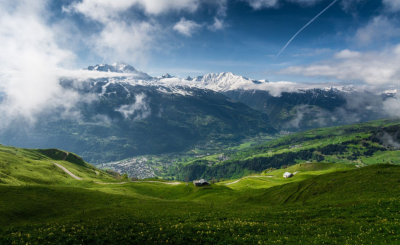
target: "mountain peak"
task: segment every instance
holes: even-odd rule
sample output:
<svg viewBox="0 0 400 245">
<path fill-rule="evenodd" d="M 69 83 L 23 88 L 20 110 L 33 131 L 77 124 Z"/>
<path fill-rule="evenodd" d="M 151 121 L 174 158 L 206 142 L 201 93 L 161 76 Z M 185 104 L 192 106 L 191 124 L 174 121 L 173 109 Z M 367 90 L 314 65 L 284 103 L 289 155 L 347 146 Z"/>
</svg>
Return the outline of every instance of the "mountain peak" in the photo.
<svg viewBox="0 0 400 245">
<path fill-rule="evenodd" d="M 231 72 L 222 72 L 220 73 L 215 73 L 207 74 L 203 76 L 199 76 L 193 79 L 193 81 L 199 82 L 200 86 L 209 89 L 216 91 L 226 91 L 240 89 L 251 86 L 255 84 L 267 83 L 267 80 L 253 80 L 242 76 L 236 75 Z"/>
<path fill-rule="evenodd" d="M 357 91 L 355 87 L 353 86 L 355 85 L 346 85 L 342 86 L 331 86 L 323 88 L 323 90 L 327 91 L 344 92 L 348 93 L 355 92 Z"/>
<path fill-rule="evenodd" d="M 170 74 L 167 73 L 165 74 L 160 77 L 161 79 L 164 78 L 173 78 L 175 77 L 170 75 Z"/>
<path fill-rule="evenodd" d="M 128 64 L 122 61 L 119 61 L 112 64 L 112 66 L 126 65 L 128 65 Z"/>
<path fill-rule="evenodd" d="M 148 74 L 137 70 L 132 66 L 123 62 L 119 61 L 121 62 L 116 62 L 111 65 L 105 64 L 98 64 L 94 66 L 89 66 L 85 68 L 84 69 L 84 70 L 95 71 L 106 72 L 125 73 L 130 73 L 134 74 L 139 75 L 138 78 L 147 80 L 152 78 L 152 77 L 148 75 Z"/>
</svg>

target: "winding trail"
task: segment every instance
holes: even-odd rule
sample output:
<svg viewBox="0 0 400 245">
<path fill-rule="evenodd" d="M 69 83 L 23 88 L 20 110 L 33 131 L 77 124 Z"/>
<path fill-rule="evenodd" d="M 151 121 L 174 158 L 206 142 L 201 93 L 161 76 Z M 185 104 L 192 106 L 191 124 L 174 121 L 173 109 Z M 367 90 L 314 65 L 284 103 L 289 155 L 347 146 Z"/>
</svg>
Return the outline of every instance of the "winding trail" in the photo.
<svg viewBox="0 0 400 245">
<path fill-rule="evenodd" d="M 64 158 L 63 159 L 64 162 L 69 155 L 69 152 L 66 152 L 66 154 Z"/>
<path fill-rule="evenodd" d="M 152 181 L 131 181 L 129 182 L 120 182 L 112 183 L 98 182 L 94 182 L 94 183 L 102 185 L 123 184 L 132 183 L 159 183 L 171 185 L 178 185 L 182 183 L 178 182 L 170 182 Z M 57 163 L 53 162 L 51 162 L 55 165 L 60 168 L 66 173 L 72 177 L 77 180 L 81 180 L 82 181 L 83 179 L 77 176 L 72 173 L 67 169 L 63 166 Z M 98 172 L 96 171 L 97 172 L 96 174 L 98 175 Z"/>
<path fill-rule="evenodd" d="M 61 165 L 57 163 L 53 162 L 52 162 L 53 164 L 60 168 L 69 175 L 75 179 L 79 180 L 83 180 L 83 179 L 77 176 L 72 173 L 67 169 Z"/>
<path fill-rule="evenodd" d="M 246 179 L 247 178 L 255 178 L 262 177 L 271 178 L 275 176 L 248 176 L 243 178 L 242 178 L 232 182 L 224 184 L 227 185 L 229 185 L 237 183 L 242 180 Z"/>
</svg>

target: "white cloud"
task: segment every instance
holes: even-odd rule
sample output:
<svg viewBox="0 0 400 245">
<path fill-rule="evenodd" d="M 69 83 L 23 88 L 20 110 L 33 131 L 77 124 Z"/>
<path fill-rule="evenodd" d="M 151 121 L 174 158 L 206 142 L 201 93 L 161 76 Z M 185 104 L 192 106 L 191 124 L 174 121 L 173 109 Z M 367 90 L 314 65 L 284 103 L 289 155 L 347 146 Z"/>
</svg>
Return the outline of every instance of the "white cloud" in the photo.
<svg viewBox="0 0 400 245">
<path fill-rule="evenodd" d="M 275 8 L 280 7 L 282 0 L 243 0 L 241 1 L 246 1 L 254 10 L 258 10 L 266 8 Z M 299 4 L 299 5 L 308 6 L 312 6 L 319 2 L 323 1 L 321 0 L 287 0 L 287 1 Z"/>
<path fill-rule="evenodd" d="M 74 106 L 80 99 L 79 95 L 71 91 L 66 91 L 60 86 L 57 71 L 59 67 L 73 61 L 75 57 L 73 53 L 59 47 L 55 33 L 51 27 L 47 26 L 46 21 L 48 1 L 44 0 L 3 0 L 0 4 L 0 41 L 2 49 L 0 53 L 0 88 L 0 118 L 1 126 L 6 126 L 14 120 L 25 121 L 31 123 L 36 122 L 38 115 L 45 112 L 50 113 L 56 109 L 66 112 L 72 110 Z"/>
<path fill-rule="evenodd" d="M 135 103 L 128 105 L 123 105 L 119 108 L 115 110 L 121 113 L 124 117 L 125 119 L 129 119 L 133 116 L 135 121 L 144 119 L 150 116 L 151 114 L 151 109 L 148 102 L 147 97 L 144 93 L 139 94 L 135 95 Z"/>
<path fill-rule="evenodd" d="M 176 25 L 172 28 L 183 35 L 190 37 L 193 33 L 199 30 L 202 26 L 202 25 L 196 23 L 196 22 L 190 20 L 186 20 L 183 16 L 180 21 L 178 23 L 174 24 Z"/>
<path fill-rule="evenodd" d="M 258 10 L 265 8 L 273 8 L 278 7 L 279 1 L 277 0 L 244 0 L 242 1 L 246 1 L 253 9 Z"/>
<path fill-rule="evenodd" d="M 215 17 L 214 19 L 214 23 L 213 24 L 208 26 L 207 28 L 210 30 L 215 32 L 216 31 L 224 29 L 226 27 L 226 23 L 225 25 L 224 20 L 220 19 L 219 19 Z"/>
<path fill-rule="evenodd" d="M 85 80 L 88 79 L 109 78 L 118 78 L 127 76 L 131 77 L 135 77 L 139 76 L 138 74 L 130 73 L 123 73 L 123 74 L 115 72 L 106 72 L 91 70 L 72 70 L 60 69 L 56 69 L 56 73 L 61 77 L 71 79 Z"/>
<path fill-rule="evenodd" d="M 334 58 L 339 59 L 348 59 L 357 58 L 361 57 L 362 54 L 360 52 L 348 50 L 349 49 L 344 49 L 346 50 L 343 50 L 335 54 L 334 53 Z"/>
<path fill-rule="evenodd" d="M 400 29 L 395 23 L 384 16 L 377 16 L 372 19 L 367 25 L 357 30 L 355 37 L 356 41 L 361 44 L 367 44 L 381 42 L 391 38 L 400 36 Z"/>
<path fill-rule="evenodd" d="M 220 16 L 224 17 L 226 16 L 227 6 L 227 1 L 229 0 L 215 0 L 211 1 L 218 5 L 217 15 Z"/>
<path fill-rule="evenodd" d="M 113 60 L 138 61 L 139 60 L 143 62 L 147 60 L 149 51 L 157 48 L 157 44 L 161 36 L 158 34 L 163 33 L 156 22 L 140 22 L 128 24 L 122 21 L 109 21 L 101 32 L 93 37 L 90 42 L 93 46 L 96 53 L 103 57 Z"/>
<path fill-rule="evenodd" d="M 382 0 L 383 2 L 386 6 L 387 10 L 393 12 L 400 11 L 400 1 L 398 0 Z"/>
<path fill-rule="evenodd" d="M 386 112 L 393 117 L 400 117 L 400 94 L 397 94 L 395 97 L 391 98 L 389 98 L 383 102 L 383 105 Z"/>
<path fill-rule="evenodd" d="M 127 10 L 133 7 L 138 7 L 143 8 L 146 13 L 149 14 L 156 15 L 170 11 L 177 11 L 184 10 L 192 12 L 198 8 L 199 4 L 199 0 L 169 0 L 167 1 L 153 0 L 88 0 L 84 0 L 80 2 L 77 1 L 70 5 L 64 8 L 65 11 L 73 11 L 84 14 L 87 17 L 97 21 L 104 22 L 110 19 L 116 18 L 118 14 Z"/>
<path fill-rule="evenodd" d="M 81 2 L 75 2 L 68 6 L 64 7 L 64 11 L 71 13 L 79 13 L 88 18 L 103 24 L 103 28 L 99 33 L 95 34 L 86 42 L 94 52 L 105 59 L 112 60 L 124 60 L 130 62 L 136 62 L 140 61 L 143 63 L 147 62 L 149 51 L 157 49 L 162 45 L 158 45 L 163 37 L 165 32 L 159 26 L 157 22 L 151 19 L 147 21 L 139 21 L 134 18 L 130 20 L 124 19 L 122 14 L 133 7 L 142 7 L 148 14 L 159 14 L 168 11 L 186 9 L 193 12 L 197 7 L 197 0 L 175 0 L 168 4 L 164 1 L 158 4 L 153 0 L 119 0 L 121 1 L 107 0 L 98 1 L 90 0 L 85 0 Z"/>
<path fill-rule="evenodd" d="M 297 92 L 300 90 L 304 90 L 318 88 L 323 88 L 330 87 L 335 85 L 339 85 L 340 84 L 330 83 L 300 83 L 285 81 L 280 81 L 278 82 L 271 82 L 263 83 L 259 84 L 247 85 L 243 87 L 245 89 L 264 90 L 269 92 L 272 96 L 276 97 L 280 97 L 283 92 L 289 92 L 287 93 Z"/>
<path fill-rule="evenodd" d="M 324 48 L 320 49 L 301 49 L 301 52 L 291 55 L 294 57 L 308 57 L 321 55 L 333 52 L 333 50 L 328 48 Z M 275 57 L 275 55 L 270 56 L 273 57 Z"/>
<path fill-rule="evenodd" d="M 343 81 L 358 82 L 362 82 L 373 85 L 396 84 L 400 84 L 400 45 L 398 45 L 379 52 L 367 52 L 361 53 L 348 50 L 344 50 L 334 55 L 332 59 L 306 66 L 293 66 L 280 71 L 280 74 L 300 75 L 305 76 L 329 77 L 338 79 Z"/>
</svg>

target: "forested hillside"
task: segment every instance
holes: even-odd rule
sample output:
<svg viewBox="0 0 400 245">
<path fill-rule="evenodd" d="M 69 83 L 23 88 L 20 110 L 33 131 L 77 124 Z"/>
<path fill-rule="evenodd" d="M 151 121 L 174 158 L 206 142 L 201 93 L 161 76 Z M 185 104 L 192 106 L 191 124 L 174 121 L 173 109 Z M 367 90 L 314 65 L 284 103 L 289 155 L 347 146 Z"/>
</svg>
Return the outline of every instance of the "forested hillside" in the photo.
<svg viewBox="0 0 400 245">
<path fill-rule="evenodd" d="M 322 162 L 345 163 L 357 164 L 361 166 L 379 163 L 389 163 L 400 164 L 400 143 L 399 145 L 400 126 L 398 120 L 380 120 L 367 123 L 337 127 L 316 129 L 283 137 L 249 149 L 232 153 L 224 154 L 230 159 L 221 161 L 216 158 L 209 157 L 192 161 L 185 164 L 178 172 L 180 177 L 192 179 L 205 178 L 237 178 L 247 174 L 261 172 L 268 169 L 284 168 L 300 162 Z"/>
</svg>

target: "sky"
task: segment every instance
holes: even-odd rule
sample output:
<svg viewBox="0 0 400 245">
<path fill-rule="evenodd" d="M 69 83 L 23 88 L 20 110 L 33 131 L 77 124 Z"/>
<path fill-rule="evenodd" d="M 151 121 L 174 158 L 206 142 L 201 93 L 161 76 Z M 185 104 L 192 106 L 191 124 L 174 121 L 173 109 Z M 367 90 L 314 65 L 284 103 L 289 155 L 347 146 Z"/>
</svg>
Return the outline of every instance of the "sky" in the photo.
<svg viewBox="0 0 400 245">
<path fill-rule="evenodd" d="M 37 121 L 38 112 L 62 109 L 66 114 L 73 113 L 74 106 L 83 100 L 90 100 L 70 91 L 64 91 L 59 84 L 59 77 L 90 65 L 123 61 L 153 76 L 157 76 L 167 73 L 178 77 L 195 76 L 229 71 L 252 79 L 266 79 L 272 82 L 330 84 L 354 84 L 369 86 L 400 85 L 400 0 L 0 0 L 0 120 L 22 114 L 27 122 Z"/>
<path fill-rule="evenodd" d="M 347 57 L 338 61 L 337 55 L 344 51 L 359 52 L 361 56 L 374 52 L 381 54 L 385 52 L 392 53 L 399 41 L 399 0 L 340 0 L 335 3 L 297 36 L 277 58 L 276 56 L 297 31 L 333 2 L 329 0 L 174 0 L 167 1 L 157 0 L 123 0 L 119 1 L 107 0 L 98 1 L 85 0 L 83 1 L 58 1 L 52 4 L 48 11 L 53 14 L 51 25 L 61 21 L 72 29 L 68 34 L 72 36 L 74 47 L 66 47 L 77 55 L 76 65 L 81 67 L 101 63 L 112 63 L 118 60 L 124 61 L 154 76 L 168 73 L 181 77 L 191 76 L 228 71 L 255 79 L 267 79 L 271 81 L 319 82 L 331 79 L 351 83 L 368 82 L 363 78 L 330 74 L 342 69 L 337 63 L 344 61 L 356 62 L 354 58 Z M 317 69 L 318 65 L 330 63 L 332 71 Z"/>
<path fill-rule="evenodd" d="M 167 73 L 180 77 L 193 76 L 228 71 L 254 79 L 266 79 L 270 81 L 317 82 L 373 83 L 377 77 L 386 83 L 399 76 L 397 66 L 393 62 L 398 61 L 400 34 L 399 20 L 400 0 L 220 0 L 39 0 L 5 0 L 1 5 L 0 11 L 11 14 L 9 21 L 19 17 L 22 25 L 31 32 L 39 25 L 49 36 L 38 40 L 38 52 L 44 41 L 60 52 L 52 58 L 58 59 L 56 66 L 71 69 L 78 69 L 91 65 L 123 61 L 153 76 L 157 76 Z M 297 32 L 330 4 L 331 6 L 297 35 L 280 54 L 282 49 L 293 36 Z M 21 14 L 35 18 L 34 22 L 24 18 Z M 364 65 L 364 69 L 356 70 L 353 66 Z M 3 61 L 2 67 L 14 67 Z M 379 71 L 371 70 L 371 66 L 379 67 Z M 20 34 L 26 30 L 15 30 Z M 35 33 L 22 33 L 29 36 Z M 3 18 L 3 25 L 8 23 Z M 36 60 L 31 53 L 31 60 Z M 370 60 L 371 56 L 379 59 Z M 2 34 L 8 35 L 3 29 Z"/>
</svg>

